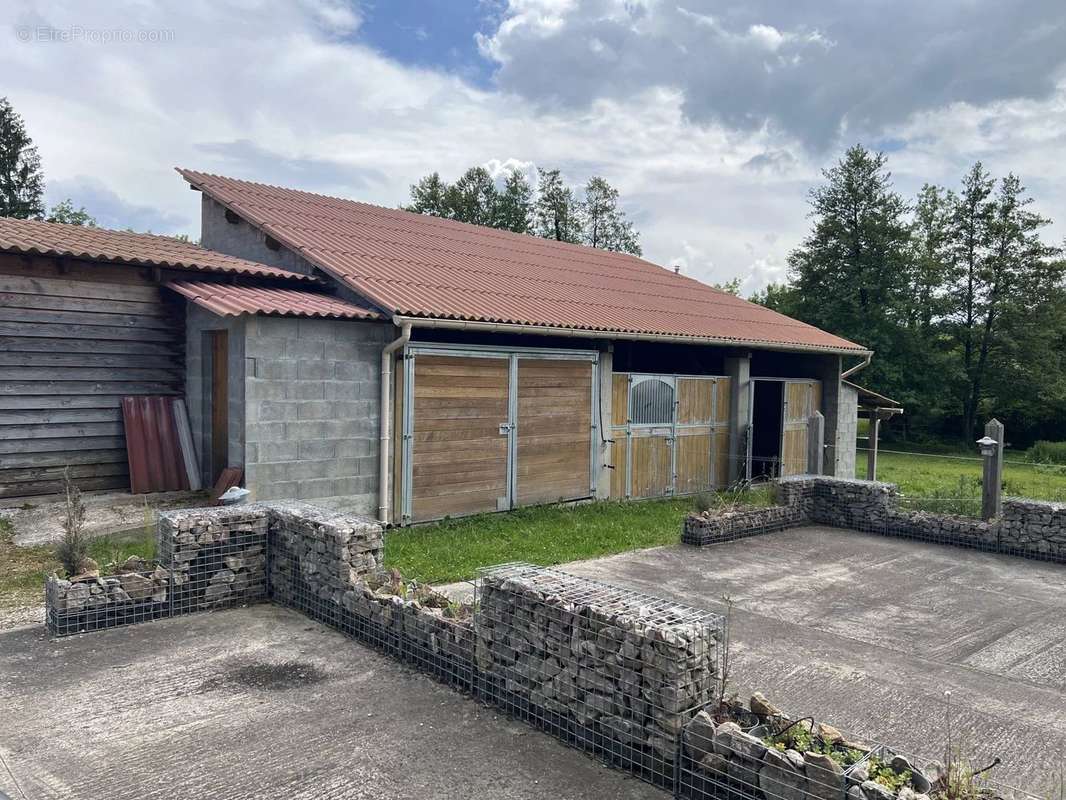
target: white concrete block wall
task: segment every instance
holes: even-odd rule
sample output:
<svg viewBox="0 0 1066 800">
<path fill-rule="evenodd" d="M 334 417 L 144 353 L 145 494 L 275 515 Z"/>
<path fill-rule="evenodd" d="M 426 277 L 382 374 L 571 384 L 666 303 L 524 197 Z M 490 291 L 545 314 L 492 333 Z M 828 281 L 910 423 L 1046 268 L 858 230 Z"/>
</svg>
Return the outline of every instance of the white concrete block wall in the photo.
<svg viewBox="0 0 1066 800">
<path fill-rule="evenodd" d="M 858 392 L 852 387 L 842 383 L 840 393 L 838 411 L 838 424 L 836 436 L 836 462 L 834 476 L 840 478 L 855 478 L 858 401 Z"/>
<path fill-rule="evenodd" d="M 380 352 L 394 328 L 382 323 L 259 316 L 248 319 L 245 343 L 246 368 L 245 389 L 246 438 L 245 457 L 246 485 L 253 493 L 252 499 L 317 499 L 357 513 L 375 513 L 377 504 L 380 382 Z"/>
</svg>

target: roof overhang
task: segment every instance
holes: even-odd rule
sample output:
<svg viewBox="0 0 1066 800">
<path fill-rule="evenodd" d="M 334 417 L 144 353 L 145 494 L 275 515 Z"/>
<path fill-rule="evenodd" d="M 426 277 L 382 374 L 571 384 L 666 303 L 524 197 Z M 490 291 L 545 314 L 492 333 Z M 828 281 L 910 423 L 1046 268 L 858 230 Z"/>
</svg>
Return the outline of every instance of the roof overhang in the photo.
<svg viewBox="0 0 1066 800">
<path fill-rule="evenodd" d="M 901 403 L 857 384 L 844 380 L 843 384 L 857 391 L 859 408 L 869 414 L 884 417 L 902 414 L 904 409 Z"/>
<path fill-rule="evenodd" d="M 670 343 L 737 347 L 784 352 L 793 352 L 864 356 L 871 355 L 874 351 L 795 344 L 776 343 L 759 340 L 690 336 L 534 325 L 399 315 L 393 315 L 393 323 L 398 327 L 408 324 L 417 328 L 457 330 L 483 332 L 598 339 L 644 341 Z"/>
</svg>

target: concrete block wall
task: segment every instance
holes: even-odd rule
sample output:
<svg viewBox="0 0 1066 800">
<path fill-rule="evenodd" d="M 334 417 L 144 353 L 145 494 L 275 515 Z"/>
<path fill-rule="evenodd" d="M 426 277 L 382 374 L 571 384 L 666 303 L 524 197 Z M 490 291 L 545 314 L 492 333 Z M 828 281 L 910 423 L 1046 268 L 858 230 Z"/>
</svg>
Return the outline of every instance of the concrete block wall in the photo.
<svg viewBox="0 0 1066 800">
<path fill-rule="evenodd" d="M 380 352 L 394 330 L 387 324 L 354 321 L 256 316 L 248 319 L 245 342 L 246 370 L 246 440 L 245 457 L 246 487 L 253 493 L 251 499 L 329 499 L 329 505 L 355 513 L 375 515 L 377 506 L 380 384 Z"/>
<path fill-rule="evenodd" d="M 835 477 L 844 478 L 855 478 L 856 458 L 856 445 L 858 425 L 858 391 L 852 387 L 842 384 L 840 393 L 838 409 L 836 441 L 836 467 L 833 473 Z"/>
</svg>

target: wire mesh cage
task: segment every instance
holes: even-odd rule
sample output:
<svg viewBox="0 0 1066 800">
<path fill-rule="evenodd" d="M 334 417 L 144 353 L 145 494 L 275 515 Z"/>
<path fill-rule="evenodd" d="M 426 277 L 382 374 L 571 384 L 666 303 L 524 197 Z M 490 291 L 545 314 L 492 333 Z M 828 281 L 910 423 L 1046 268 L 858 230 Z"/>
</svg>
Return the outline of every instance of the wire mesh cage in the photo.
<svg viewBox="0 0 1066 800">
<path fill-rule="evenodd" d="M 663 787 L 674 785 L 678 739 L 684 723 L 714 696 L 719 667 L 719 642 L 723 635 L 724 619 L 716 614 L 546 568 L 516 562 L 481 570 L 477 580 L 475 626 L 478 697 L 579 749 L 599 755 L 614 766 Z"/>
<path fill-rule="evenodd" d="M 923 800 L 927 798 L 964 797 L 970 800 L 1036 800 L 1032 794 L 998 783 L 987 775 L 998 759 L 982 767 L 951 753 L 945 761 L 916 758 L 882 744 L 869 743 L 809 717 L 792 719 L 769 707 L 756 714 L 734 704 L 726 704 L 714 715 L 702 710 L 684 728 L 675 795 L 680 798 L 727 800 Z"/>
</svg>

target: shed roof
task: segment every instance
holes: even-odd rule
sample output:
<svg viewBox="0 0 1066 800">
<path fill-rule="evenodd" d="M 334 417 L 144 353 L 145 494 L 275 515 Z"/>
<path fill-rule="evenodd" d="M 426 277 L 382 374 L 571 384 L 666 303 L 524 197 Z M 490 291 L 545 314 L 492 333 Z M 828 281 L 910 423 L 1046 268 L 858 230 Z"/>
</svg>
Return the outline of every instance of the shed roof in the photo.
<svg viewBox="0 0 1066 800">
<path fill-rule="evenodd" d="M 405 316 L 594 331 L 619 337 L 647 335 L 785 349 L 864 353 L 862 346 L 660 267 L 641 258 L 341 199 L 184 169 L 177 170 L 192 185 L 384 309 Z"/>
<path fill-rule="evenodd" d="M 167 286 L 195 303 L 218 315 L 265 314 L 274 314 L 290 316 L 370 320 L 382 319 L 381 313 L 319 292 L 282 288 L 233 285 L 203 281 L 184 281 L 168 281 Z"/>
<path fill-rule="evenodd" d="M 100 228 L 22 219 L 0 218 L 0 252 L 57 257 L 66 257 L 144 266 L 309 281 L 318 281 L 313 277 L 212 251 L 195 244 L 167 236 L 117 231 Z"/>
</svg>

